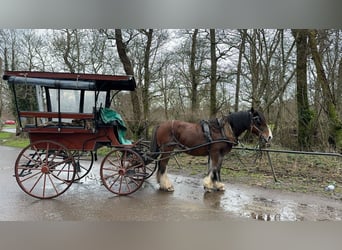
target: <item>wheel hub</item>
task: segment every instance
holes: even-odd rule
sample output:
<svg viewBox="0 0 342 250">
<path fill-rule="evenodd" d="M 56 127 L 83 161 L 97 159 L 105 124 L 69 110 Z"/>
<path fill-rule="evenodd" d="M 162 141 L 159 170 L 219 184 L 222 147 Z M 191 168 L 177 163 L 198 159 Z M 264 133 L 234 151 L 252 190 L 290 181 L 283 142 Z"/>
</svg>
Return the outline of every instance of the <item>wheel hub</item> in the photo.
<svg viewBox="0 0 342 250">
<path fill-rule="evenodd" d="M 48 174 L 50 171 L 49 167 L 45 165 L 45 167 L 44 165 L 41 169 L 41 172 L 45 174 Z"/>
<path fill-rule="evenodd" d="M 120 168 L 118 172 L 120 176 L 124 176 L 126 172 L 127 171 L 123 168 L 121 168 L 121 170 Z"/>
</svg>

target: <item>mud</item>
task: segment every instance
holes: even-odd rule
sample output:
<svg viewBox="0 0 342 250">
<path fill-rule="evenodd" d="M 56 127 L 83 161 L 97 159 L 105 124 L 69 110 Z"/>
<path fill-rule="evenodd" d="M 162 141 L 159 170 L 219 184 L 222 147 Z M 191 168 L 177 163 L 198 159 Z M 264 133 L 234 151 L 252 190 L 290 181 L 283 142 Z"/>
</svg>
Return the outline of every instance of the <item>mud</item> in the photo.
<svg viewBox="0 0 342 250">
<path fill-rule="evenodd" d="M 0 161 L 0 220 L 19 221 L 60 221 L 64 220 L 79 221 L 169 221 L 202 220 L 218 221 L 227 220 L 294 221 L 342 221 L 342 201 L 315 195 L 267 189 L 240 184 L 234 184 L 226 183 L 226 190 L 222 192 L 205 193 L 202 186 L 202 179 L 177 175 L 169 175 L 174 184 L 175 191 L 170 193 L 159 191 L 154 175 L 149 178 L 138 191 L 131 195 L 123 197 L 115 196 L 102 186 L 99 176 L 99 161 L 94 166 L 92 172 L 78 183 L 74 183 L 63 195 L 51 200 L 39 200 L 31 197 L 20 190 L 13 176 L 13 165 L 20 150 L 6 147 L 0 147 L 1 156 Z"/>
</svg>

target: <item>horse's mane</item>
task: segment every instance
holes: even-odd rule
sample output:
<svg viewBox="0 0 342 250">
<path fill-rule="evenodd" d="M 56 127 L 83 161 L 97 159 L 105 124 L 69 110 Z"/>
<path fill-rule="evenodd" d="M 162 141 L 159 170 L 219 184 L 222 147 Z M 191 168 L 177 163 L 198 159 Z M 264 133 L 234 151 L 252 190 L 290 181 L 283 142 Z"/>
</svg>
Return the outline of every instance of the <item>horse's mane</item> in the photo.
<svg viewBox="0 0 342 250">
<path fill-rule="evenodd" d="M 237 112 L 231 113 L 227 116 L 226 117 L 227 121 L 229 122 L 236 137 L 240 136 L 242 133 L 243 132 L 250 127 L 250 125 L 252 117 L 251 118 L 252 115 L 250 111 L 241 111 Z"/>
<path fill-rule="evenodd" d="M 265 118 L 262 113 L 261 113 L 256 110 L 247 110 L 249 111 L 244 111 L 234 112 L 227 115 L 228 116 L 223 116 L 221 122 L 218 118 L 214 118 L 207 120 L 207 121 L 209 125 L 212 129 L 220 130 L 222 127 L 222 123 L 224 123 L 228 122 L 230 125 L 236 137 L 239 137 L 245 130 L 250 128 L 253 115 L 254 116 L 259 116 L 261 120 L 265 121 Z"/>
</svg>

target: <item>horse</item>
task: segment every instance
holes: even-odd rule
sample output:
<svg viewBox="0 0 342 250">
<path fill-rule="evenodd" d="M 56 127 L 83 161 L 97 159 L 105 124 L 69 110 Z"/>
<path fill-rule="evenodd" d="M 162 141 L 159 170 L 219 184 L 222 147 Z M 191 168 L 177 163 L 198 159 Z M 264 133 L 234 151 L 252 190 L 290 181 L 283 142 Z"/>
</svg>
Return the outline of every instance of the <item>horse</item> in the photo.
<svg viewBox="0 0 342 250">
<path fill-rule="evenodd" d="M 268 125 L 264 116 L 261 112 L 251 108 L 250 110 L 231 113 L 221 118 L 216 118 L 196 123 L 192 123 L 178 120 L 171 120 L 163 122 L 153 128 L 150 149 L 153 158 L 156 159 L 157 169 L 156 178 L 160 186 L 160 190 L 172 192 L 174 189 L 173 185 L 167 175 L 167 166 L 169 159 L 175 148 L 178 148 L 180 152 L 184 152 L 193 156 L 208 156 L 208 172 L 203 181 L 204 189 L 209 192 L 214 191 L 221 191 L 225 189 L 224 183 L 221 182 L 220 170 L 225 155 L 230 152 L 233 146 L 238 144 L 238 138 L 244 131 L 249 130 L 254 134 L 258 136 L 266 143 L 270 142 L 272 138 L 272 132 Z"/>
</svg>

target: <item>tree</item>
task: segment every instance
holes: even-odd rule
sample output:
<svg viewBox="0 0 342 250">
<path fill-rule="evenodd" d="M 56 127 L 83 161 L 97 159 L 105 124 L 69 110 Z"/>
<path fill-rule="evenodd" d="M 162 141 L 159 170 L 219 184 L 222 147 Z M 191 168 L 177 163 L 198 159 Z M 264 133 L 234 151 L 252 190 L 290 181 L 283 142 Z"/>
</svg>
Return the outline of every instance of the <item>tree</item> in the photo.
<svg viewBox="0 0 342 250">
<path fill-rule="evenodd" d="M 308 33 L 310 49 L 311 53 L 316 69 L 317 75 L 317 79 L 321 87 L 323 96 L 325 111 L 327 113 L 329 121 L 328 122 L 328 130 L 329 138 L 334 141 L 335 145 L 338 150 L 342 151 L 342 121 L 337 111 L 335 99 L 326 76 L 325 70 L 322 63 L 322 58 L 318 51 L 317 44 L 317 30 L 309 30 Z"/>
<path fill-rule="evenodd" d="M 198 87 L 199 83 L 198 76 L 198 71 L 195 67 L 196 57 L 197 43 L 198 29 L 195 29 L 192 35 L 191 40 L 190 64 L 189 71 L 190 75 L 191 89 L 191 115 L 193 120 L 196 113 L 197 114 L 199 106 L 198 99 Z"/>
<path fill-rule="evenodd" d="M 338 75 L 337 79 L 336 96 L 336 107 L 340 109 L 338 110 L 342 115 L 342 57 L 339 61 L 338 66 Z"/>
<path fill-rule="evenodd" d="M 57 55 L 61 55 L 64 63 L 70 73 L 79 73 L 79 70 L 76 68 L 79 68 L 79 55 L 80 51 L 74 52 L 75 49 L 79 48 L 79 46 L 75 46 L 76 41 L 74 41 L 75 34 L 79 31 L 75 30 L 72 30 L 66 29 L 59 32 L 61 33 L 57 35 L 55 35 L 53 43 L 54 49 Z"/>
<path fill-rule="evenodd" d="M 149 120 L 150 114 L 150 93 L 151 77 L 150 66 L 151 51 L 153 36 L 153 29 L 143 30 L 145 29 L 143 29 L 139 31 L 145 36 L 146 36 L 146 42 L 144 52 L 143 68 L 144 70 L 143 77 L 143 81 L 144 83 L 142 87 L 142 96 L 143 110 L 143 114 L 144 122 L 146 122 L 145 134 L 145 138 L 149 137 L 148 136 L 148 129 L 149 127 L 147 121 Z"/>
<path fill-rule="evenodd" d="M 4 103 L 3 99 L 4 99 L 3 97 L 4 89 L 6 89 L 2 86 L 4 85 L 2 79 L 0 79 L 0 117 L 2 117 L 3 107 L 4 106 L 3 103 Z M 3 75 L 3 61 L 1 57 L 0 58 L 0 75 Z M 0 125 L 0 128 L 2 128 L 2 122 Z"/>
<path fill-rule="evenodd" d="M 242 70 L 242 59 L 243 55 L 245 52 L 245 45 L 247 34 L 247 30 L 240 30 L 239 33 L 241 37 L 241 42 L 239 46 L 239 53 L 237 66 L 237 70 L 235 94 L 235 101 L 234 110 L 235 112 L 239 111 L 239 107 L 240 97 L 239 99 L 240 93 L 240 85 Z"/>
<path fill-rule="evenodd" d="M 116 42 L 117 50 L 120 60 L 122 63 L 125 71 L 127 75 L 131 75 L 134 76 L 134 71 L 132 63 L 127 53 L 127 44 L 124 43 L 121 29 L 115 29 L 115 38 Z M 139 97 L 137 93 L 137 91 L 131 91 L 130 93 L 132 106 L 133 110 L 134 119 L 130 123 L 130 127 L 133 132 L 135 136 L 139 137 L 142 135 L 144 128 L 143 124 L 141 124 L 141 117 L 142 117 L 141 113 Z"/>
<path fill-rule="evenodd" d="M 210 82 L 210 117 L 214 118 L 215 116 L 216 118 L 217 110 L 216 88 L 217 86 L 217 66 L 216 47 L 216 34 L 215 29 L 210 29 L 210 53 L 211 63 Z"/>
<path fill-rule="evenodd" d="M 292 32 L 295 39 L 297 51 L 296 69 L 297 83 L 296 97 L 297 103 L 298 125 L 298 141 L 299 147 L 303 150 L 307 150 L 310 148 L 312 141 L 312 127 L 313 113 L 309 107 L 308 95 L 307 82 L 307 62 L 308 40 L 308 35 L 307 30 L 297 30 L 293 29 Z"/>
<path fill-rule="evenodd" d="M 33 39 L 36 37 L 31 34 L 30 30 L 26 31 L 20 30 L 2 30 L 1 35 L 3 38 L 1 46 L 1 50 L 3 51 L 4 65 L 6 71 L 10 71 L 19 70 L 21 65 L 25 70 L 31 70 L 34 63 L 33 59 L 35 56 L 35 45 L 38 49 L 39 44 L 36 45 L 30 41 L 29 37 Z M 35 87 L 28 85 L 21 85 L 16 87 L 16 90 L 18 106 L 21 110 L 37 110 L 38 106 L 36 98 L 36 94 Z M 13 114 L 16 115 L 16 108 L 14 104 L 13 96 L 9 95 L 12 99 L 10 108 Z"/>
<path fill-rule="evenodd" d="M 281 38 L 282 30 L 253 29 L 252 31 L 246 33 L 246 37 L 248 44 L 245 55 L 245 59 L 248 65 L 249 75 L 251 75 L 250 79 L 249 94 L 248 99 L 253 107 L 264 109 L 270 105 L 276 98 L 272 98 L 273 94 L 272 93 L 275 88 L 273 90 L 271 75 L 272 77 L 272 70 L 279 66 L 274 63 L 274 59 L 277 58 L 276 54 L 279 49 Z"/>
</svg>

